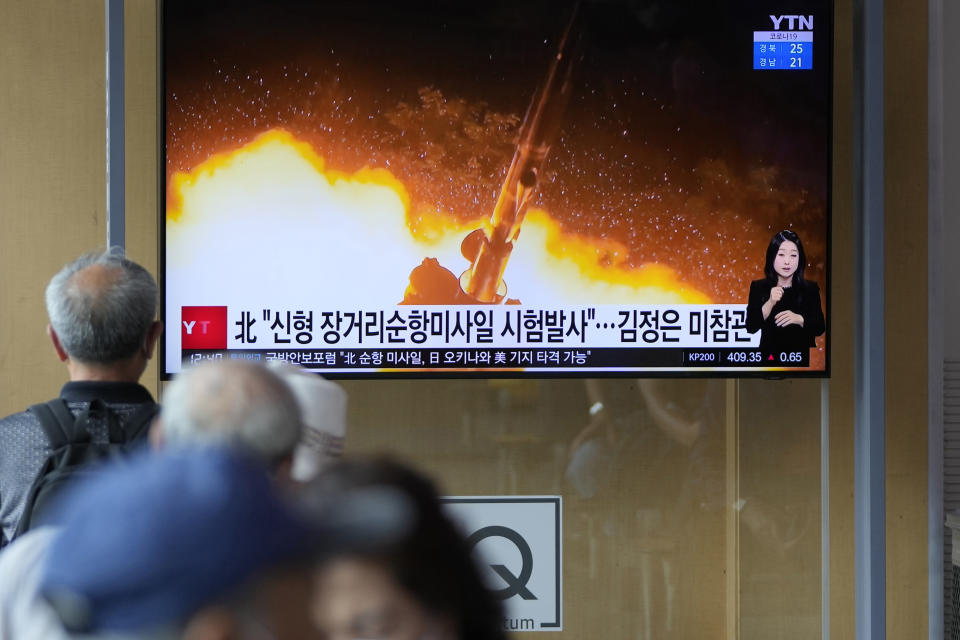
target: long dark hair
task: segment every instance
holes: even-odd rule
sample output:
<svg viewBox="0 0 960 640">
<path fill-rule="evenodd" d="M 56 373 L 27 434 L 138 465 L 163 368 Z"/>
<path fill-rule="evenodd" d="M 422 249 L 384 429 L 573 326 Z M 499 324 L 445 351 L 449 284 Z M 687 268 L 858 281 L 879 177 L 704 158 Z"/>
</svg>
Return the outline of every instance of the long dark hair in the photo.
<svg viewBox="0 0 960 640">
<path fill-rule="evenodd" d="M 442 510 L 437 491 L 430 479 L 406 465 L 385 457 L 343 459 L 322 471 L 305 490 L 333 496 L 354 489 L 381 487 L 397 490 L 411 501 L 413 512 L 413 525 L 407 535 L 391 542 L 349 554 L 372 560 L 387 569 L 397 583 L 431 612 L 456 621 L 458 640 L 506 640 L 501 604 L 485 586 L 464 537 Z"/>
<path fill-rule="evenodd" d="M 774 269 L 774 260 L 780 248 L 784 241 L 789 241 L 795 244 L 798 250 L 798 264 L 797 268 L 792 276 L 792 286 L 796 287 L 798 292 L 802 291 L 802 287 L 804 284 L 803 272 L 806 265 L 806 257 L 802 242 L 797 234 L 790 230 L 783 230 L 774 235 L 771 240 L 766 253 L 766 260 L 764 268 L 765 275 L 768 281 L 774 285 L 778 282 L 778 276 Z"/>
</svg>

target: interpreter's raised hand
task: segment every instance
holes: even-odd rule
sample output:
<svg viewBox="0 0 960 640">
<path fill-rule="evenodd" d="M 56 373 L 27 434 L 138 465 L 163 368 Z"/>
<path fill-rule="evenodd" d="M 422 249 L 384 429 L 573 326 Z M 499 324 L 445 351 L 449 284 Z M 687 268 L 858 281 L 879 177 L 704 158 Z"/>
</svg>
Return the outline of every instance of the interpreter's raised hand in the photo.
<svg viewBox="0 0 960 640">
<path fill-rule="evenodd" d="M 804 320 L 803 316 L 792 311 L 787 310 L 778 313 L 775 317 L 775 324 L 779 327 L 784 327 L 790 325 L 797 325 L 802 327 L 804 324 Z"/>
<path fill-rule="evenodd" d="M 775 304 L 780 301 L 783 295 L 784 288 L 780 286 L 771 287 L 770 296 L 769 300 Z"/>
</svg>

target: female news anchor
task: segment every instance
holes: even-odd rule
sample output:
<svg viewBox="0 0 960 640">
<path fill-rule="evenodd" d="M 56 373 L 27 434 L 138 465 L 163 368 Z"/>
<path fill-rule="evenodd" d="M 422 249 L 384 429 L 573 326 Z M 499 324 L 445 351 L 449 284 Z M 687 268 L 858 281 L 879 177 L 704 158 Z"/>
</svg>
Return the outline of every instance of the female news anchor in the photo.
<svg viewBox="0 0 960 640">
<path fill-rule="evenodd" d="M 747 312 L 746 326 L 749 333 L 761 332 L 760 349 L 765 359 L 772 354 L 779 364 L 791 361 L 781 359 L 781 353 L 808 353 L 809 348 L 815 345 L 815 337 L 826 331 L 818 284 L 803 278 L 806 258 L 801 240 L 793 231 L 785 230 L 773 235 L 766 253 L 765 278 L 751 282 Z"/>
</svg>

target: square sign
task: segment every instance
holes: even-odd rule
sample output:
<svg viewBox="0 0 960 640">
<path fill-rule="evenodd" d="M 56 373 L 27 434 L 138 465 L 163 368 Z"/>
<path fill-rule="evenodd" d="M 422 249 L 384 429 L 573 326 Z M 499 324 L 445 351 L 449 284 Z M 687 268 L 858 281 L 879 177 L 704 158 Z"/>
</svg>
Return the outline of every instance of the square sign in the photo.
<svg viewBox="0 0 960 640">
<path fill-rule="evenodd" d="M 227 306 L 182 306 L 181 311 L 181 343 L 184 349 L 212 350 L 227 349 Z"/>
<path fill-rule="evenodd" d="M 508 631 L 562 631 L 562 585 L 561 496 L 487 496 L 483 497 L 443 497 L 448 515 L 461 527 L 476 555 L 482 576 L 488 586 L 504 603 L 504 628 Z"/>
</svg>

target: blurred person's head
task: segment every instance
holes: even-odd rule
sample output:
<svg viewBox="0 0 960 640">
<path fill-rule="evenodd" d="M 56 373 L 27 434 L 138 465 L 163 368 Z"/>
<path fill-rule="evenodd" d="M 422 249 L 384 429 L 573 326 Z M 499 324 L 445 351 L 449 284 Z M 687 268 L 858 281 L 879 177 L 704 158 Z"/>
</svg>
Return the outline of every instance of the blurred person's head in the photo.
<svg viewBox="0 0 960 640">
<path fill-rule="evenodd" d="M 386 543 L 330 558 L 319 565 L 312 614 L 322 636 L 331 640 L 349 640 L 355 638 L 377 638 L 385 640 L 488 640 L 505 638 L 501 608 L 483 582 L 464 537 L 444 513 L 435 488 L 430 480 L 407 466 L 385 459 L 342 460 L 321 472 L 306 491 L 326 495 L 358 488 L 381 487 L 392 489 L 407 497 L 413 508 L 413 522 L 408 534 Z"/>
<path fill-rule="evenodd" d="M 223 360 L 203 363 L 183 370 L 164 392 L 161 414 L 150 435 L 155 445 L 167 446 L 190 446 L 198 444 L 220 443 L 241 447 L 282 475 L 288 473 L 294 449 L 301 437 L 301 413 L 289 387 L 278 377 L 262 365 L 242 360 Z"/>
<path fill-rule="evenodd" d="M 343 450 L 346 428 L 347 395 L 345 390 L 337 384 L 298 366 L 277 360 L 268 364 L 271 371 L 281 377 L 289 386 L 298 402 L 301 412 L 303 427 L 301 438 L 294 451 L 291 475 L 296 482 L 307 482 L 328 465 L 340 458 Z"/>
<path fill-rule="evenodd" d="M 309 523 L 282 500 L 260 464 L 230 447 L 196 447 L 140 456 L 105 469 L 68 490 L 52 519 L 61 529 L 51 543 L 39 589 L 70 633 L 79 638 L 167 638 L 212 639 L 308 638 L 312 634 L 308 612 L 312 559 L 316 547 L 335 543 L 329 532 Z"/>
<path fill-rule="evenodd" d="M 58 357 L 66 363 L 72 380 L 107 380 L 135 382 L 139 379 L 152 355 L 163 325 L 154 319 L 158 300 L 158 288 L 153 278 L 143 267 L 124 257 L 122 250 L 115 248 L 101 253 L 87 253 L 64 267 L 49 281 L 45 296 L 49 322 L 47 330 Z"/>
</svg>

